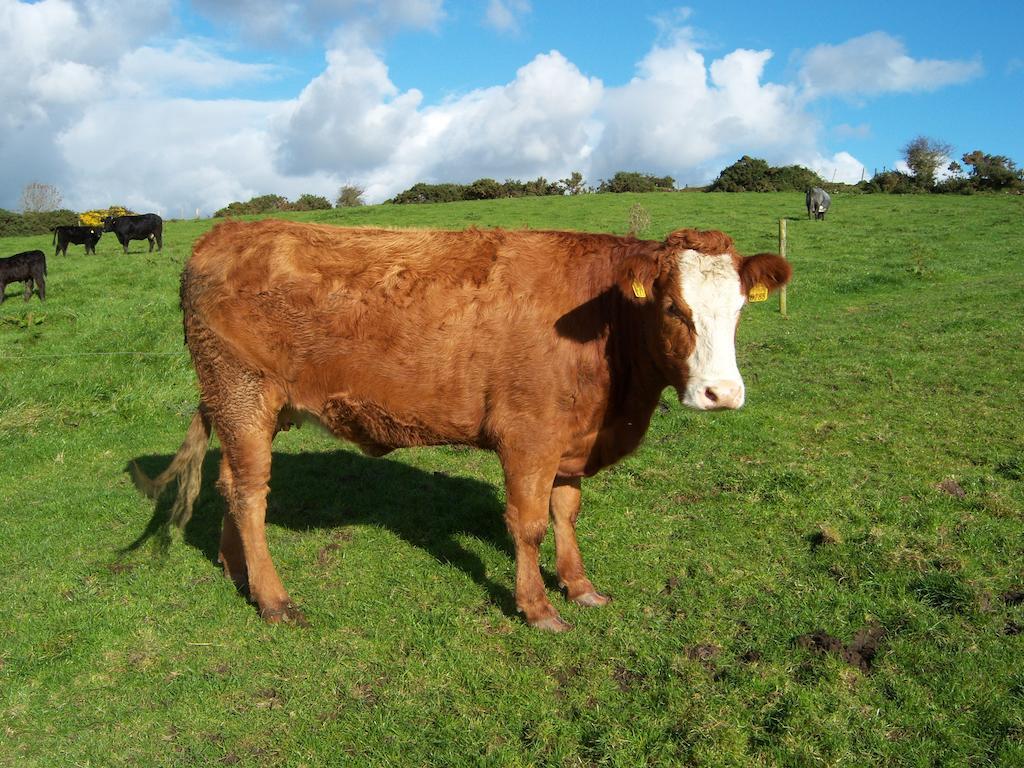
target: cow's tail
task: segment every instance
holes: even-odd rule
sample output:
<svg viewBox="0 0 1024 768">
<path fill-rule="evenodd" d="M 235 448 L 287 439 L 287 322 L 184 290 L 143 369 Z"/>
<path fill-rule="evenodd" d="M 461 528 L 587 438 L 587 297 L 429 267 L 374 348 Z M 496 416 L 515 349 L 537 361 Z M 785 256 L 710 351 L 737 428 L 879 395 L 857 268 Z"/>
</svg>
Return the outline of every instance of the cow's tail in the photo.
<svg viewBox="0 0 1024 768">
<path fill-rule="evenodd" d="M 52 228 L 53 234 L 53 239 L 51 244 L 55 244 L 56 243 L 57 235 L 56 228 Z"/>
<path fill-rule="evenodd" d="M 183 529 L 191 518 L 193 505 L 200 491 L 202 476 L 202 466 L 210 438 L 211 430 L 210 420 L 201 404 L 192 419 L 184 441 L 168 467 L 154 478 L 149 478 L 134 461 L 130 466 L 132 477 L 136 486 L 151 498 L 156 499 L 171 481 L 177 479 L 178 483 L 177 494 L 171 509 L 170 523 Z"/>
</svg>

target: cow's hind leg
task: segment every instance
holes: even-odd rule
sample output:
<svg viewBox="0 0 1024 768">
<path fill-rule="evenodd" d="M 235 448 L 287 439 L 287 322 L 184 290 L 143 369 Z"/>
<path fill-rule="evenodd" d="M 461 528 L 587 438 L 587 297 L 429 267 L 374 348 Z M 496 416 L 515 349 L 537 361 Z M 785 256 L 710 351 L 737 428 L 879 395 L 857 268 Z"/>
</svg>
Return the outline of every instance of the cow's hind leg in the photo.
<svg viewBox="0 0 1024 768">
<path fill-rule="evenodd" d="M 227 573 L 238 582 L 244 571 L 250 599 L 258 606 L 262 618 L 273 623 L 282 621 L 304 624 L 305 619 L 300 610 L 293 604 L 278 575 L 271 558 L 265 534 L 266 499 L 269 489 L 271 446 L 274 432 L 273 423 L 261 429 L 225 429 L 217 427 L 228 468 L 226 475 L 222 466 L 221 487 L 228 491 L 228 509 L 222 533 L 220 554 Z"/>
<path fill-rule="evenodd" d="M 30 277 L 24 281 L 24 289 L 23 298 L 26 302 L 30 300 L 34 287 L 33 279 Z"/>
<path fill-rule="evenodd" d="M 266 502 L 271 468 L 271 445 L 285 396 L 257 372 L 241 364 L 223 348 L 219 340 L 200 325 L 189 327 L 189 338 L 205 405 L 221 443 L 222 457 L 218 486 L 226 498 L 227 506 L 219 553 L 226 574 L 244 589 L 268 622 L 305 623 L 302 613 L 294 606 L 277 573 L 271 558 L 265 535 Z"/>
<path fill-rule="evenodd" d="M 601 606 L 609 603 L 609 598 L 598 593 L 586 575 L 576 536 L 576 524 L 580 509 L 581 494 L 579 478 L 558 478 L 553 485 L 550 502 L 550 509 L 554 527 L 557 570 L 560 584 L 565 588 L 568 599 L 581 605 L 590 607 Z"/>
<path fill-rule="evenodd" d="M 225 577 L 230 577 L 240 591 L 248 592 L 248 577 L 240 534 L 230 509 L 224 513 L 218 559 L 223 568 Z M 222 452 L 218 488 L 226 500 L 230 500 L 234 494 L 234 486 L 230 463 L 227 459 L 227 454 Z"/>
</svg>

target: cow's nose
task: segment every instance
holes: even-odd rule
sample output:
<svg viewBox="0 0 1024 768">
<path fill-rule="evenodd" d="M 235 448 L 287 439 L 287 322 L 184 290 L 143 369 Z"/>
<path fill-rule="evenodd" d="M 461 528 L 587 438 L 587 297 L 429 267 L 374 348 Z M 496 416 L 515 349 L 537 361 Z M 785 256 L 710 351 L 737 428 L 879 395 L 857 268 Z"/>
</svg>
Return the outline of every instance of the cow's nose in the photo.
<svg viewBox="0 0 1024 768">
<path fill-rule="evenodd" d="M 745 393 L 743 383 L 735 380 L 720 380 L 706 384 L 701 394 L 704 407 L 708 409 L 737 409 L 743 405 Z"/>
</svg>

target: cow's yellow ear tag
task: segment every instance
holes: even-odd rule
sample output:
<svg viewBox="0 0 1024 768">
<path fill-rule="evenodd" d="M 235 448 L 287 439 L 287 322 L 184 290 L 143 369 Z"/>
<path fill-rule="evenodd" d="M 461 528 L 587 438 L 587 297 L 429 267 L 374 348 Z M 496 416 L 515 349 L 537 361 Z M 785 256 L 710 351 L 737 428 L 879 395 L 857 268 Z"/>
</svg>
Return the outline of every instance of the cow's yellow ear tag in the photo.
<svg viewBox="0 0 1024 768">
<path fill-rule="evenodd" d="M 632 288 L 635 296 L 640 299 L 645 299 L 647 296 L 646 291 L 642 283 L 634 278 L 632 282 Z"/>
<path fill-rule="evenodd" d="M 764 285 L 759 283 L 753 286 L 748 293 L 748 300 L 751 302 L 761 302 L 767 300 L 769 293 L 768 288 Z"/>
</svg>

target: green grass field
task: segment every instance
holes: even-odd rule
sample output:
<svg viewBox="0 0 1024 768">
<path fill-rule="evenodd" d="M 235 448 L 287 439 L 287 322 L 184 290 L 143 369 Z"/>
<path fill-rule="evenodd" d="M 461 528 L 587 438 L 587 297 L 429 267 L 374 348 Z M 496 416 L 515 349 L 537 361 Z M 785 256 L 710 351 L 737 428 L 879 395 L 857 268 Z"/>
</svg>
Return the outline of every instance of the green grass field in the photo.
<svg viewBox="0 0 1024 768">
<path fill-rule="evenodd" d="M 89 258 L 80 246 L 55 259 L 48 237 L 0 239 L 0 256 L 39 247 L 49 254 L 48 301 L 23 303 L 17 283 L 0 313 L 0 766 L 649 765 L 1024 766 L 1024 448 L 1021 397 L 1024 374 L 1024 197 L 838 196 L 826 222 L 807 221 L 801 194 L 692 194 L 546 198 L 427 206 L 381 206 L 291 216 L 343 225 L 534 227 L 625 232 L 633 202 L 651 212 L 650 238 L 684 226 L 724 229 L 744 253 L 777 249 L 778 219 L 788 217 L 788 255 L 795 268 L 786 319 L 774 299 L 746 308 L 737 343 L 749 401 L 740 412 L 691 413 L 669 391 L 640 452 L 585 483 L 580 543 L 593 582 L 615 600 L 603 610 L 578 609 L 556 594 L 551 540 L 542 551 L 554 603 L 575 629 L 560 636 L 529 630 L 513 611 L 514 563 L 504 525 L 500 467 L 492 454 L 451 448 L 406 450 L 373 461 L 310 427 L 281 434 L 276 442 L 267 534 L 280 574 L 312 624 L 307 628 L 264 625 L 215 563 L 223 503 L 214 487 L 218 451 L 213 441 L 194 519 L 183 535 L 165 531 L 166 500 L 156 508 L 135 490 L 125 469 L 133 459 L 153 474 L 176 452 L 198 397 L 177 308 L 178 275 L 194 241 L 212 222 L 168 222 L 163 254 L 134 242 L 127 257 L 109 234 Z M 878 649 L 854 653 L 870 630 Z"/>
</svg>

